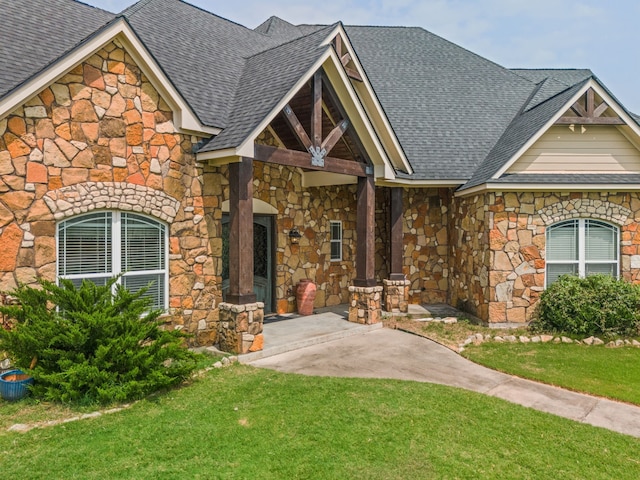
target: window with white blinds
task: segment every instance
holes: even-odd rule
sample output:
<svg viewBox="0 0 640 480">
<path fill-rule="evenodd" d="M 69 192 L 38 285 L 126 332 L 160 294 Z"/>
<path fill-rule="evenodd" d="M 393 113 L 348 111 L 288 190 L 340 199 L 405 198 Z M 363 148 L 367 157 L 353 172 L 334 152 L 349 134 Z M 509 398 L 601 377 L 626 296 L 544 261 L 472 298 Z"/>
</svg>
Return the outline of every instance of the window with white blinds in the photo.
<svg viewBox="0 0 640 480">
<path fill-rule="evenodd" d="M 166 309 L 168 293 L 167 272 L 167 229 L 165 225 L 145 216 L 126 212 L 109 211 L 82 215 L 61 222 L 58 226 L 58 277 L 71 279 L 78 286 L 84 278 L 103 285 L 107 279 L 122 273 L 121 283 L 132 292 L 151 284 L 146 296 L 150 297 L 154 308 Z"/>
<path fill-rule="evenodd" d="M 569 274 L 577 275 L 582 277 L 599 273 L 618 277 L 619 265 L 619 231 L 617 227 L 598 220 L 586 219 L 575 219 L 555 224 L 547 228 L 546 237 L 546 285 L 551 285 L 560 275 Z"/>
</svg>

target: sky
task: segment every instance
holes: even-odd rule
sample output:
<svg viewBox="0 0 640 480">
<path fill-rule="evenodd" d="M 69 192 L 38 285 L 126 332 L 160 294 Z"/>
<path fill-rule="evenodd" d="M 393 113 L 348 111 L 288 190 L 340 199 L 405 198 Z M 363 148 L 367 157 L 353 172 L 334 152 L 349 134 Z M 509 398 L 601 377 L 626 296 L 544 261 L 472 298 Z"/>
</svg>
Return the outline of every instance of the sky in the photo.
<svg viewBox="0 0 640 480">
<path fill-rule="evenodd" d="M 189 2 L 215 14 L 253 29 L 273 14 L 293 24 L 330 24 L 339 20 L 348 25 L 374 25 L 419 26 L 488 59 L 508 68 L 590 68 L 628 110 L 640 114 L 640 29 L 637 25 L 640 18 L 640 1 L 636 0 L 359 0 L 324 0 L 313 2 L 294 0 L 235 0 L 229 1 L 189 0 Z M 83 0 L 89 4 L 114 12 L 119 12 L 135 2 L 131 0 Z"/>
</svg>

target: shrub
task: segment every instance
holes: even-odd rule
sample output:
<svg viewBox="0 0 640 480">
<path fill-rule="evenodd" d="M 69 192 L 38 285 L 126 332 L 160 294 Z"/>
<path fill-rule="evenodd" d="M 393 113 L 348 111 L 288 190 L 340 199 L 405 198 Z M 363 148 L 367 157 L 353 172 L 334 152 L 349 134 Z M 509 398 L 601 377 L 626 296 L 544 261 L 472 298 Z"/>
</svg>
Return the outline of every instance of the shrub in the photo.
<svg viewBox="0 0 640 480">
<path fill-rule="evenodd" d="M 67 402 L 107 403 L 140 398 L 154 391 L 175 385 L 185 379 L 195 367 L 195 355 L 183 346 L 184 333 L 161 329 L 160 310 L 150 310 L 150 299 L 143 296 L 146 288 L 133 294 L 120 285 L 116 285 L 117 278 L 111 278 L 104 287 L 85 280 L 78 289 L 68 280 L 60 280 L 59 286 L 51 282 L 41 280 L 39 289 L 20 285 L 12 294 L 19 301 L 19 305 L 0 307 L 0 311 L 14 319 L 15 323 L 10 330 L 0 330 L 0 350 L 6 350 L 17 366 L 29 371 L 36 381 L 32 389 L 33 396 L 49 400 Z"/>
<path fill-rule="evenodd" d="M 565 333 L 579 335 L 602 335 L 606 336 L 623 335 L 638 335 L 640 324 L 640 287 L 623 280 L 617 280 L 607 275 L 595 275 L 584 278 L 568 275 L 563 275 L 542 293 L 531 328 L 535 330 L 553 333 Z"/>
</svg>

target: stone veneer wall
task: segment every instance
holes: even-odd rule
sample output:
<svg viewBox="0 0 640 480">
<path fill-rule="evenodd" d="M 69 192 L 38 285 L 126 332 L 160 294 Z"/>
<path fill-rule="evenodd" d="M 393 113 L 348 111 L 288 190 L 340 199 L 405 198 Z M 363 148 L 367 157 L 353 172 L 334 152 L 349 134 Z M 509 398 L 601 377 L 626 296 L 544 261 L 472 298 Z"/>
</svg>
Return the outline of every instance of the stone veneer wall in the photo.
<svg viewBox="0 0 640 480">
<path fill-rule="evenodd" d="M 409 303 L 440 303 L 448 301 L 450 268 L 449 255 L 449 234 L 448 230 L 450 211 L 451 191 L 447 189 L 433 189 L 405 188 L 403 195 L 403 204 L 405 208 L 403 223 L 404 247 L 403 272 L 410 283 L 409 290 Z"/>
<path fill-rule="evenodd" d="M 470 232 L 460 234 L 453 249 L 456 268 L 455 280 L 452 288 L 453 298 L 464 299 L 465 283 L 469 285 L 467 300 L 468 310 L 491 323 L 511 322 L 522 323 L 530 320 L 545 282 L 545 264 L 546 226 L 560 221 L 575 218 L 592 218 L 604 220 L 620 227 L 620 264 L 621 276 L 629 281 L 640 282 L 640 235 L 637 222 L 640 217 L 640 195 L 635 192 L 624 193 L 606 192 L 575 192 L 569 193 L 547 192 L 496 192 L 457 199 L 457 214 L 456 223 L 460 231 Z M 488 283 L 485 273 L 488 269 Z"/>
<path fill-rule="evenodd" d="M 208 234 L 211 218 L 205 215 L 204 206 L 213 202 L 202 195 L 202 172 L 195 164 L 192 147 L 199 138 L 175 132 L 172 111 L 119 43 L 113 41 L 0 121 L 0 286 L 0 290 L 12 290 L 19 282 L 33 285 L 37 278 L 56 279 L 56 220 L 96 209 L 115 209 L 141 212 L 168 223 L 170 232 L 170 274 L 168 322 L 193 334 L 195 344 L 210 344 L 216 342 L 219 292 Z"/>
<path fill-rule="evenodd" d="M 275 282 L 276 312 L 283 313 L 296 311 L 295 288 L 301 279 L 310 278 L 317 284 L 317 293 L 314 305 L 320 307 L 349 303 L 349 288 L 355 275 L 356 229 L 356 185 L 349 185 L 303 188 L 302 175 L 299 169 L 255 161 L 254 166 L 254 197 L 263 201 L 277 209 L 278 213 L 275 220 L 276 263 Z M 222 202 L 229 199 L 228 167 L 224 166 L 205 173 L 205 193 L 212 196 L 211 213 L 216 222 L 211 232 L 214 254 L 221 250 L 221 234 Z M 330 262 L 330 235 L 329 222 L 333 220 L 341 220 L 343 227 L 343 259 L 338 262 Z M 289 230 L 296 226 L 302 235 L 298 245 L 291 245 L 288 235 Z M 215 271 L 222 272 L 222 256 L 214 259 Z"/>
<path fill-rule="evenodd" d="M 489 234 L 487 230 L 489 205 L 487 205 L 485 195 L 477 195 L 472 197 L 452 198 L 451 221 L 449 227 L 450 241 L 450 254 L 451 274 L 449 278 L 450 295 L 449 303 L 484 320 L 488 319 L 489 311 Z"/>
</svg>

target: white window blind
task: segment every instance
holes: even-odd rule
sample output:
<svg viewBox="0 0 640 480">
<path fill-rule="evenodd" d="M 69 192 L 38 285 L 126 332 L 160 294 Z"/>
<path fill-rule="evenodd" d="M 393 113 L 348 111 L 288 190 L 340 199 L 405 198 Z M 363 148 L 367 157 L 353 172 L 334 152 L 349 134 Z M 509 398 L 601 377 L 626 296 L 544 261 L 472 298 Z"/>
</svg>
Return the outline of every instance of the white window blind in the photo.
<svg viewBox="0 0 640 480">
<path fill-rule="evenodd" d="M 547 228 L 546 240 L 546 285 L 551 284 L 564 274 L 578 275 L 582 277 L 599 273 L 611 275 L 617 278 L 619 269 L 619 229 L 602 221 L 590 219 L 576 219 L 558 223 Z"/>
<path fill-rule="evenodd" d="M 142 215 L 115 211 L 93 213 L 72 218 L 58 224 L 58 277 L 71 279 L 75 285 L 80 285 L 83 279 L 87 279 L 103 286 L 109 277 L 122 274 L 120 282 L 131 291 L 135 292 L 153 282 L 145 295 L 151 298 L 153 308 L 167 308 L 167 230 L 165 225 Z"/>
</svg>

